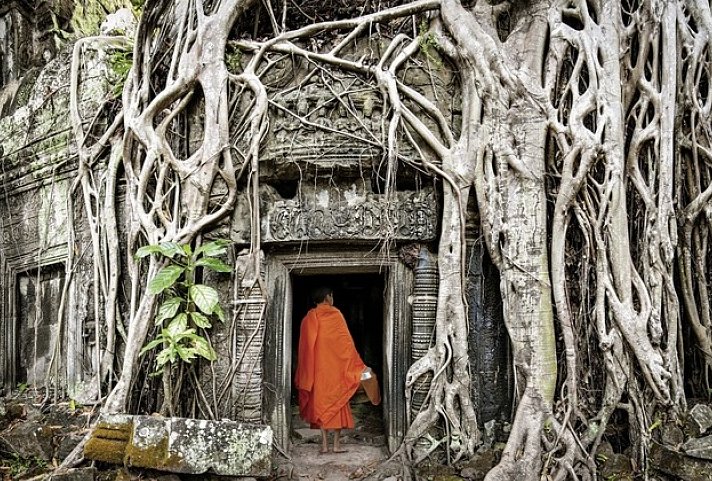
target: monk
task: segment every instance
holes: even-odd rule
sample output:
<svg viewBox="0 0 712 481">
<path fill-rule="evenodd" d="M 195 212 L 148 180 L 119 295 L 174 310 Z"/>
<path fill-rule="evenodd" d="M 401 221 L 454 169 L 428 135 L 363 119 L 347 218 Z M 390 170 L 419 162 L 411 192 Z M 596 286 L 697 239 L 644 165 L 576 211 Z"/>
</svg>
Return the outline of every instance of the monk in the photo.
<svg viewBox="0 0 712 481">
<path fill-rule="evenodd" d="M 340 445 L 340 430 L 354 428 L 354 422 L 348 401 L 359 387 L 362 373 L 368 369 L 357 352 L 344 318 L 340 311 L 333 306 L 334 299 L 332 290 L 326 287 L 315 289 L 312 298 L 316 306 L 309 311 L 301 323 L 295 384 L 298 390 L 300 414 L 303 419 L 311 424 L 312 429 L 321 429 L 322 442 L 321 453 L 329 453 L 328 440 L 328 432 L 334 431 L 333 453 L 345 452 Z"/>
</svg>

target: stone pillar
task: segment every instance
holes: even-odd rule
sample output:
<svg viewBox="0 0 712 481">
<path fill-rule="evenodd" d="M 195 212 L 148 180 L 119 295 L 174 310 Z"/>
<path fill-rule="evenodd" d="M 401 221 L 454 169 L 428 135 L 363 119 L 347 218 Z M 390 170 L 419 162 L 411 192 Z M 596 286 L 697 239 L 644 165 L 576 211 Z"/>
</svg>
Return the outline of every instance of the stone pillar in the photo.
<svg viewBox="0 0 712 481">
<path fill-rule="evenodd" d="M 234 355 L 237 359 L 237 371 L 233 384 L 233 402 L 236 421 L 255 423 L 261 422 L 262 414 L 263 349 L 266 319 L 265 312 L 266 303 L 261 284 L 257 283 L 245 289 L 236 309 L 238 309 L 238 320 L 236 330 L 236 346 Z"/>
<path fill-rule="evenodd" d="M 436 318 L 438 287 L 438 275 L 436 262 L 426 247 L 421 247 L 417 263 L 414 269 L 414 281 L 412 305 L 412 316 L 411 361 L 415 362 L 426 354 L 431 344 Z M 429 390 L 432 374 L 421 377 L 414 386 L 411 404 L 411 412 L 414 417 L 421 408 Z"/>
<path fill-rule="evenodd" d="M 499 286 L 499 274 L 486 253 L 481 239 L 468 244 L 468 264 L 467 287 L 469 338 L 469 355 L 471 375 L 471 393 L 477 409 L 478 421 L 482 424 L 494 419 L 504 419 L 508 417 L 510 408 L 510 377 L 508 357 L 509 349 L 509 342 L 503 317 L 502 303 Z"/>
</svg>

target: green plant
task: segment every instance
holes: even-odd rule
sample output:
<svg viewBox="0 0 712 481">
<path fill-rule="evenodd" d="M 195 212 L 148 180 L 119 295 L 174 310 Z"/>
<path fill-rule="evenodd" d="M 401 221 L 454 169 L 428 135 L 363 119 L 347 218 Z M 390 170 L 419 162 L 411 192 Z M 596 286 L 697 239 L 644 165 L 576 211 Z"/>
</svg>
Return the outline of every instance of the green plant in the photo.
<svg viewBox="0 0 712 481">
<path fill-rule="evenodd" d="M 648 427 L 648 431 L 649 433 L 660 427 L 662 425 L 662 421 L 660 418 L 656 418 L 654 422 Z"/>
<path fill-rule="evenodd" d="M 41 470 L 47 468 L 47 461 L 35 456 L 36 457 L 23 457 L 16 453 L 12 453 L 10 457 L 0 458 L 0 466 L 8 468 L 7 472 L 12 479 L 16 479 L 20 477 L 24 476 L 37 469 Z"/>
<path fill-rule="evenodd" d="M 167 363 L 174 363 L 179 359 L 187 364 L 199 356 L 213 362 L 217 357 L 207 338 L 199 333 L 211 328 L 213 318 L 223 322 L 225 317 L 217 291 L 211 287 L 195 282 L 195 272 L 199 267 L 217 272 L 230 272 L 231 268 L 218 257 L 226 253 L 227 241 L 217 240 L 202 245 L 193 252 L 190 246 L 169 242 L 141 247 L 136 254 L 137 259 L 153 254 L 163 256 L 168 262 L 148 284 L 148 292 L 155 295 L 162 295 L 163 301 L 158 309 L 155 319 L 155 324 L 161 327 L 160 334 L 142 348 L 140 355 L 159 346 L 164 346 L 156 357 L 156 373 L 161 372 Z"/>
<path fill-rule="evenodd" d="M 229 72 L 234 73 L 238 73 L 242 71 L 242 51 L 235 49 L 225 55 L 225 62 Z"/>
<path fill-rule="evenodd" d="M 108 64 L 115 76 L 113 80 L 112 93 L 115 97 L 119 97 L 123 91 L 123 87 L 133 63 L 132 51 L 130 50 L 118 50 L 110 54 L 107 58 Z"/>
<path fill-rule="evenodd" d="M 421 52 L 425 55 L 428 60 L 433 62 L 437 67 L 441 67 L 442 63 L 441 59 L 432 53 L 440 47 L 434 34 L 429 31 L 429 27 L 427 22 L 424 19 L 419 26 L 419 32 L 418 41 Z"/>
</svg>

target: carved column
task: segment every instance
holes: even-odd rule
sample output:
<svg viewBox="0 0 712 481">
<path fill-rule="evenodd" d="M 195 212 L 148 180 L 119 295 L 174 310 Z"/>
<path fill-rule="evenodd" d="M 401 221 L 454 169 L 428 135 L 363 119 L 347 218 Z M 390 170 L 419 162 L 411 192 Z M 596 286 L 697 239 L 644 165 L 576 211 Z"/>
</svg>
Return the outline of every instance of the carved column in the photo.
<svg viewBox="0 0 712 481">
<path fill-rule="evenodd" d="M 266 304 L 260 284 L 256 284 L 253 288 L 246 288 L 240 301 L 241 305 L 236 331 L 236 354 L 238 362 L 238 369 L 233 386 L 236 420 L 244 422 L 261 423 L 262 387 L 263 374 L 262 359 L 266 318 L 264 314 Z"/>
<path fill-rule="evenodd" d="M 469 337 L 469 354 L 471 373 L 471 394 L 476 406 L 479 423 L 485 423 L 493 419 L 502 419 L 508 416 L 510 408 L 508 346 L 509 342 L 504 323 L 499 283 L 499 273 L 488 257 L 481 240 L 477 240 L 468 245 L 469 254 L 467 284 Z"/>
<path fill-rule="evenodd" d="M 250 256 L 244 256 L 235 263 L 239 264 L 236 270 L 242 280 L 240 288 L 240 296 L 236 302 L 237 319 L 234 340 L 234 353 L 237 370 L 232 386 L 232 394 L 233 410 L 237 421 L 252 423 L 262 423 L 263 364 L 265 343 L 267 294 L 263 289 L 264 283 L 256 279 L 265 279 L 266 268 L 265 260 L 261 252 L 258 264 L 260 272 L 255 274 L 251 267 L 253 261 Z"/>
<path fill-rule="evenodd" d="M 427 248 L 422 247 L 419 256 L 417 264 L 414 269 L 414 282 L 412 306 L 412 328 L 411 349 L 412 363 L 426 355 L 431 343 L 436 317 L 438 288 L 437 265 Z M 432 373 L 420 378 L 414 387 L 411 404 L 411 409 L 413 416 L 421 409 L 430 386 Z"/>
</svg>

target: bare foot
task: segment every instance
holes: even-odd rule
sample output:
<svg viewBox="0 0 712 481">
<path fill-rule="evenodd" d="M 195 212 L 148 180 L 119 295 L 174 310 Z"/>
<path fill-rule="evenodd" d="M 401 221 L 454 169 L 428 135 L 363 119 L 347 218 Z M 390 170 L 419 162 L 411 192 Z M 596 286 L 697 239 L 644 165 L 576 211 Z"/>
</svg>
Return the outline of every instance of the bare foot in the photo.
<svg viewBox="0 0 712 481">
<path fill-rule="evenodd" d="M 326 449 L 326 450 L 322 448 L 323 449 L 320 449 L 319 453 L 322 454 L 326 454 L 332 451 L 328 450 L 330 449 Z"/>
<path fill-rule="evenodd" d="M 332 451 L 335 453 L 345 453 L 349 451 L 346 449 L 340 448 L 336 448 Z"/>
</svg>

